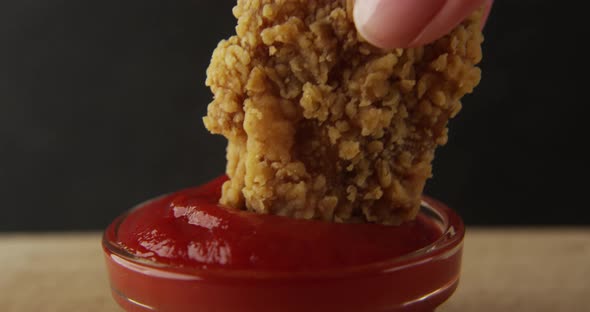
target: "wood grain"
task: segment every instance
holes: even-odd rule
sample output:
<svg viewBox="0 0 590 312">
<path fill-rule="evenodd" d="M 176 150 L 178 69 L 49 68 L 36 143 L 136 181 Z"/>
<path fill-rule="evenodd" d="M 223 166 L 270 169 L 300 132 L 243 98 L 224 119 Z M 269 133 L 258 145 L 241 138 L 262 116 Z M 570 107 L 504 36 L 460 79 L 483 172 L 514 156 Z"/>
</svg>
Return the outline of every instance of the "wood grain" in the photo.
<svg viewBox="0 0 590 312">
<path fill-rule="evenodd" d="M 552 311 L 590 311 L 590 228 L 572 229 L 474 229 L 468 232 L 465 249 L 462 281 L 456 294 L 441 308 L 439 312 L 472 311 L 533 311 L 537 312 Z M 78 234 L 0 234 L 0 312 L 26 312 L 30 311 L 57 312 L 81 311 L 92 312 L 120 311 L 111 298 L 100 246 L 100 235 L 96 233 Z"/>
</svg>

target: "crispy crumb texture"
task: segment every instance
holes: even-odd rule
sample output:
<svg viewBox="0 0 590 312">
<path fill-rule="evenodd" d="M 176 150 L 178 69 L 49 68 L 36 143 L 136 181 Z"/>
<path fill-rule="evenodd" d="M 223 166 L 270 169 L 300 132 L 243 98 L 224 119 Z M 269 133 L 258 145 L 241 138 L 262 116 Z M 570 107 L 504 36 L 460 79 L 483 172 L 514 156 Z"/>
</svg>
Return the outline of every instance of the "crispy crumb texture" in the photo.
<svg viewBox="0 0 590 312">
<path fill-rule="evenodd" d="M 385 224 L 399 224 L 416 216 L 425 182 L 431 175 L 431 165 L 436 147 L 447 142 L 447 122 L 461 110 L 460 99 L 477 85 L 480 79 L 480 70 L 475 66 L 481 59 L 481 44 L 483 40 L 480 28 L 481 12 L 476 12 L 446 36 L 427 46 L 407 49 L 383 50 L 369 44 L 356 32 L 352 17 L 352 0 L 239 0 L 233 12 L 238 20 L 235 36 L 220 42 L 213 54 L 206 83 L 215 95 L 204 121 L 207 129 L 228 139 L 227 156 L 227 173 L 230 178 L 223 186 L 222 204 L 236 208 L 291 217 L 341 222 L 369 221 Z"/>
</svg>

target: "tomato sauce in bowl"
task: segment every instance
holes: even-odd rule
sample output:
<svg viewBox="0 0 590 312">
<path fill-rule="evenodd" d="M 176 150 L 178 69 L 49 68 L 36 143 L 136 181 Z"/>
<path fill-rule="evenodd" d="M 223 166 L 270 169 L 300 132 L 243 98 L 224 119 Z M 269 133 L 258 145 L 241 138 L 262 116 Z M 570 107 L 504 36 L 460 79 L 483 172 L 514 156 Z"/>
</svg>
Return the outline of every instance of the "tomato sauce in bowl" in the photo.
<svg viewBox="0 0 590 312">
<path fill-rule="evenodd" d="M 255 214 L 219 206 L 220 188 L 226 178 L 221 177 L 203 186 L 183 190 L 143 203 L 115 220 L 105 231 L 103 245 L 113 294 L 118 303 L 128 311 L 164 311 L 168 312 L 213 311 L 227 312 L 232 311 L 329 311 L 356 312 L 431 311 L 451 295 L 458 282 L 464 229 L 461 219 L 451 210 L 433 199 L 425 198 L 417 219 L 398 226 L 370 224 L 342 224 Z"/>
</svg>

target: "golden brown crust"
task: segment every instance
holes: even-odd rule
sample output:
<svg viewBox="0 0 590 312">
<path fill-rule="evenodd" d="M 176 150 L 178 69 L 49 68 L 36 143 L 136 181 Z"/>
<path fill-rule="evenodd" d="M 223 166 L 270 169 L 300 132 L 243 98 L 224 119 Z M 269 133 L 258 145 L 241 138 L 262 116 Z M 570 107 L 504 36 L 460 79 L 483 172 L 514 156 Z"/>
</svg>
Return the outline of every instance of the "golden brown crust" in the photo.
<svg viewBox="0 0 590 312">
<path fill-rule="evenodd" d="M 447 121 L 460 110 L 462 96 L 472 91 L 480 80 L 480 70 L 475 66 L 481 59 L 480 11 L 475 13 L 445 37 L 425 47 L 388 51 L 379 49 L 365 42 L 356 32 L 352 19 L 352 0 L 239 0 L 233 12 L 238 20 L 237 35 L 220 42 L 213 55 L 206 79 L 215 97 L 203 122 L 210 131 L 228 137 L 227 172 L 230 179 L 223 187 L 222 204 L 253 211 L 302 218 L 313 218 L 341 222 L 360 220 L 388 224 L 397 224 L 415 217 L 425 182 L 431 175 L 431 164 L 436 146 L 445 144 L 447 139 Z"/>
</svg>

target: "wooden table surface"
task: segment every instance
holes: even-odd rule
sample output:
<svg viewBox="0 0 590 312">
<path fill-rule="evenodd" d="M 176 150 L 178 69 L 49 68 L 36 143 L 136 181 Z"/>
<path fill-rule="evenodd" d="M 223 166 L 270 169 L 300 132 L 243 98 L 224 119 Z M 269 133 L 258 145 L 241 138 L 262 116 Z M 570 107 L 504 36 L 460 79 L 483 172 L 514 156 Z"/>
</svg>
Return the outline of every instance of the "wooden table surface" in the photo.
<svg viewBox="0 0 590 312">
<path fill-rule="evenodd" d="M 517 311 L 521 312 L 590 311 L 590 228 L 566 229 L 476 229 L 469 230 L 466 240 L 462 280 L 457 293 L 438 311 L 442 312 L 463 311 Z M 78 311 L 89 312 L 120 311 L 111 298 L 100 248 L 100 237 L 99 233 L 70 234 L 0 234 L 0 312 L 61 312 Z"/>
</svg>

